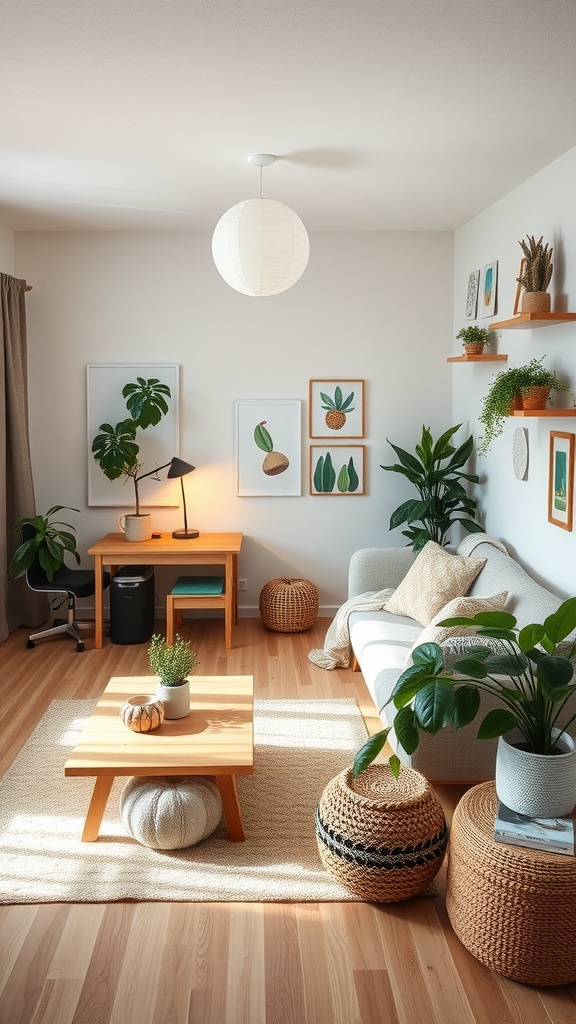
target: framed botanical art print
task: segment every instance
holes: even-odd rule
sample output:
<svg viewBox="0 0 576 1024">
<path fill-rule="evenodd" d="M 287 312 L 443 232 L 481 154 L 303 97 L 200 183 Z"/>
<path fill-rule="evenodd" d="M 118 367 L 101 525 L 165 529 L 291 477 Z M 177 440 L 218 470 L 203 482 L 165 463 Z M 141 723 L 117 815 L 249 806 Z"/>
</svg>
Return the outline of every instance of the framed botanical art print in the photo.
<svg viewBox="0 0 576 1024">
<path fill-rule="evenodd" d="M 364 438 L 364 380 L 334 379 L 309 380 L 309 432 L 311 438 Z"/>
<path fill-rule="evenodd" d="M 260 399 L 256 400 L 240 400 L 236 402 L 236 493 L 240 496 L 284 496 L 301 495 L 301 400 Z"/>
<path fill-rule="evenodd" d="M 548 505 L 548 522 L 572 532 L 573 512 L 574 460 L 574 447 L 575 435 L 571 433 L 557 432 L 551 431 L 550 436 L 549 470 Z"/>
<path fill-rule="evenodd" d="M 337 445 L 333 446 L 321 445 L 311 445 L 310 450 L 310 494 L 341 496 L 361 495 L 365 494 L 364 445 Z"/>
</svg>

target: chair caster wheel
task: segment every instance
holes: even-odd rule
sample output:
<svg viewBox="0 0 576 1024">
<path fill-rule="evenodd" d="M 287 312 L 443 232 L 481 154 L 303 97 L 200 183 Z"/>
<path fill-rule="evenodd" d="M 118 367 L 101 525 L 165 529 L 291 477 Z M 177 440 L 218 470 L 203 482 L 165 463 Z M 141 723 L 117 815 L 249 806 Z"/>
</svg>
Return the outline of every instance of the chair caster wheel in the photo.
<svg viewBox="0 0 576 1024">
<path fill-rule="evenodd" d="M 35 642 L 29 639 L 27 642 L 26 646 L 30 649 L 35 648 Z"/>
<path fill-rule="evenodd" d="M 85 643 L 83 642 L 78 642 L 77 645 L 77 650 L 78 652 L 82 652 L 85 651 Z"/>
</svg>

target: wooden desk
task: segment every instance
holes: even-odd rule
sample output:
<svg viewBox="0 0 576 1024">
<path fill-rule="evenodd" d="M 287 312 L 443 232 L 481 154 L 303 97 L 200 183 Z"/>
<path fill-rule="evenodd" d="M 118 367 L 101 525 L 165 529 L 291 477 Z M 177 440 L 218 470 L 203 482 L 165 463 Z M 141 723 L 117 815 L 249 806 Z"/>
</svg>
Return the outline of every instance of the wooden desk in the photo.
<svg viewBox="0 0 576 1024">
<path fill-rule="evenodd" d="M 97 839 L 110 791 L 116 776 L 183 776 L 206 775 L 214 776 L 220 790 L 229 839 L 242 842 L 245 838 L 236 785 L 236 774 L 253 774 L 254 747 L 253 734 L 253 676 L 201 676 L 191 675 L 190 679 L 191 707 L 190 714 L 181 719 L 164 721 L 159 728 L 149 733 L 136 733 L 125 727 L 120 718 L 120 710 L 126 699 L 141 694 L 154 694 L 158 679 L 154 676 L 114 677 L 109 681 L 65 767 L 65 775 L 75 777 L 95 776 L 96 780 L 82 835 L 82 842 L 92 842 Z"/>
<path fill-rule="evenodd" d="M 122 532 L 108 534 L 88 550 L 88 554 L 94 556 L 95 570 L 95 648 L 100 649 L 103 645 L 103 599 L 102 580 L 103 566 L 108 565 L 113 572 L 117 567 L 127 564 L 180 565 L 224 565 L 225 569 L 225 645 L 228 650 L 232 647 L 232 627 L 237 621 L 237 557 L 240 552 L 243 538 L 242 533 L 227 533 L 205 534 L 190 540 L 176 540 L 169 534 L 163 534 L 158 538 L 137 542 L 127 541 Z"/>
</svg>

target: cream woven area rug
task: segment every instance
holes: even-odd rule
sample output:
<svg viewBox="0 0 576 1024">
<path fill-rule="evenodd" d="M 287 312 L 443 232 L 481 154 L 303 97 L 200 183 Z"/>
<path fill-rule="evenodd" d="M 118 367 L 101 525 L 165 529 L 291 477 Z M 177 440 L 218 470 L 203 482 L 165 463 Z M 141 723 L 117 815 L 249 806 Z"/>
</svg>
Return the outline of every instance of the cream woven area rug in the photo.
<svg viewBox="0 0 576 1024">
<path fill-rule="evenodd" d="M 314 829 L 314 810 L 325 784 L 352 762 L 353 756 L 367 735 L 356 700 L 255 701 L 255 773 L 238 779 L 239 796 L 247 838 L 244 843 L 229 842 L 222 822 L 207 840 L 189 849 L 171 852 L 150 850 L 128 836 L 119 815 L 119 798 L 126 779 L 115 780 L 98 841 L 82 844 L 80 838 L 94 779 L 65 778 L 62 767 L 96 701 L 54 701 L 0 784 L 0 903 L 93 902 L 128 899 L 162 901 L 335 901 L 356 899 L 328 876 L 319 860 Z"/>
</svg>

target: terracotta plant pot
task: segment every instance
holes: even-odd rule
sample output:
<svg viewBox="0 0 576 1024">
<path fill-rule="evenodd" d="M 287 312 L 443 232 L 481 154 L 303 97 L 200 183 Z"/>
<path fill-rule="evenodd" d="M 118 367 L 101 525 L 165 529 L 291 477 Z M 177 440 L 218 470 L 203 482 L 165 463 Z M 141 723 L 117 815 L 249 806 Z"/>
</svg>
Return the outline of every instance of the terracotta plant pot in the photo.
<svg viewBox="0 0 576 1024">
<path fill-rule="evenodd" d="M 541 410 L 546 408 L 546 404 L 549 396 L 550 388 L 545 386 L 534 386 L 534 387 L 523 390 L 521 395 L 522 401 L 522 408 L 525 410 Z"/>
<path fill-rule="evenodd" d="M 524 292 L 522 296 L 522 313 L 542 313 L 549 312 L 551 308 L 551 298 L 550 293 L 542 291 L 536 292 Z"/>
<path fill-rule="evenodd" d="M 519 392 L 512 397 L 510 405 L 510 412 L 518 411 L 523 408 L 522 401 L 522 396 Z"/>
</svg>

